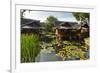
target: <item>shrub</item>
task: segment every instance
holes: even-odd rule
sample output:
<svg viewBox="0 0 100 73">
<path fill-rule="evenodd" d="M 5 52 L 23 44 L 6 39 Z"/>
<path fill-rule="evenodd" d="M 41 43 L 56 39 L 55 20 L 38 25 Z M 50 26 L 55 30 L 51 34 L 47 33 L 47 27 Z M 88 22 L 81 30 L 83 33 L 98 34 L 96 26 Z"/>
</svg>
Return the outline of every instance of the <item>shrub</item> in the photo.
<svg viewBox="0 0 100 73">
<path fill-rule="evenodd" d="M 38 54 L 40 51 L 39 41 L 39 37 L 37 35 L 33 34 L 30 35 L 26 34 L 22 34 L 21 37 L 21 62 L 35 62 L 35 58 Z"/>
</svg>

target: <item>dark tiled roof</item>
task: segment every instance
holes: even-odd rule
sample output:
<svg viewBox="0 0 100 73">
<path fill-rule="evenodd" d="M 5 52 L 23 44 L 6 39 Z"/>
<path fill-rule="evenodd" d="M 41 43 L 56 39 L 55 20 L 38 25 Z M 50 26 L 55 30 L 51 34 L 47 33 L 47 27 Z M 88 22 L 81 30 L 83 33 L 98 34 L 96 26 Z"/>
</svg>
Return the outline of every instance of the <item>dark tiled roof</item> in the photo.
<svg viewBox="0 0 100 73">
<path fill-rule="evenodd" d="M 23 18 L 25 19 L 21 19 L 21 27 L 24 29 L 46 29 L 40 25 L 44 24 L 42 21 L 42 23 L 38 20 L 27 19 Z M 83 27 L 87 27 L 85 28 L 90 27 L 88 25 L 84 24 L 79 24 L 76 22 L 68 22 L 60 21 L 56 21 L 54 25 L 56 26 L 53 28 L 58 27 L 60 29 L 78 29 L 82 26 Z"/>
<path fill-rule="evenodd" d="M 71 27 L 71 26 L 79 23 L 76 22 L 69 22 L 65 21 L 67 22 L 63 21 L 57 21 L 56 23 L 55 21 L 55 26 L 66 26 Z"/>
<path fill-rule="evenodd" d="M 40 27 L 40 21 L 38 20 L 27 19 L 23 18 L 25 19 L 21 19 L 21 26 L 24 27 L 28 26 L 33 27 Z"/>
<path fill-rule="evenodd" d="M 58 27 L 60 29 L 77 29 L 81 27 L 81 25 L 80 25 L 76 22 L 68 22 L 58 21 L 57 23 L 56 21 L 56 26 L 54 27 Z"/>
</svg>

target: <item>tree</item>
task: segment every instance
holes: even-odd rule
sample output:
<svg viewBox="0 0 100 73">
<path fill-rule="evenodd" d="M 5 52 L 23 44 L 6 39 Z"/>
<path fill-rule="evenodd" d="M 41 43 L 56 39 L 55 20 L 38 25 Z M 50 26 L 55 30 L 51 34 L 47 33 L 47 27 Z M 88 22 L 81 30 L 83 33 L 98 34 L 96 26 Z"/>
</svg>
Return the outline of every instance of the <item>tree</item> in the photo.
<svg viewBox="0 0 100 73">
<path fill-rule="evenodd" d="M 32 10 L 26 10 L 22 9 L 20 12 L 20 18 L 24 18 L 24 13 L 27 11 L 30 13 Z"/>
<path fill-rule="evenodd" d="M 21 10 L 20 12 L 21 18 L 24 18 L 24 13 L 27 11 L 25 10 Z"/>
<path fill-rule="evenodd" d="M 83 13 L 77 12 L 73 12 L 73 14 L 78 21 L 83 22 L 83 21 L 88 23 L 89 21 L 89 13 Z"/>
<path fill-rule="evenodd" d="M 48 18 L 47 16 L 46 22 L 45 20 L 44 25 L 46 28 L 46 30 L 47 28 L 50 32 L 53 26 L 54 26 L 56 21 L 58 21 L 58 19 L 57 18 L 53 16 L 49 16 Z"/>
</svg>

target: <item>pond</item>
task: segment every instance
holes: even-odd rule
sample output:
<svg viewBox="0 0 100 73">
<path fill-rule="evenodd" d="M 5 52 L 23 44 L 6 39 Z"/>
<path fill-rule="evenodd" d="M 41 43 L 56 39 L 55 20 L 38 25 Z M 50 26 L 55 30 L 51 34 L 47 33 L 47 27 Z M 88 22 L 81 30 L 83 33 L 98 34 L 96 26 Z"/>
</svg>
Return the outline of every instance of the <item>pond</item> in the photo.
<svg viewBox="0 0 100 73">
<path fill-rule="evenodd" d="M 42 43 L 41 46 L 42 48 L 40 52 L 36 58 L 35 57 L 35 62 L 41 62 L 56 61 L 61 61 L 76 60 L 84 60 L 89 59 L 89 49 L 86 48 L 90 48 L 85 46 L 85 45 L 79 43 L 79 42 L 72 40 L 74 41 L 71 41 L 65 40 L 60 42 L 59 41 L 60 45 L 58 45 L 55 39 L 53 39 L 55 38 L 50 36 L 52 35 L 47 36 L 49 35 L 45 35 L 43 39 L 42 37 L 42 41 L 41 39 Z"/>
<path fill-rule="evenodd" d="M 51 51 L 47 49 L 42 49 L 40 53 L 38 55 L 35 60 L 37 62 L 42 62 L 55 61 L 62 61 L 62 58 L 56 55 L 56 52 L 51 50 Z"/>
</svg>

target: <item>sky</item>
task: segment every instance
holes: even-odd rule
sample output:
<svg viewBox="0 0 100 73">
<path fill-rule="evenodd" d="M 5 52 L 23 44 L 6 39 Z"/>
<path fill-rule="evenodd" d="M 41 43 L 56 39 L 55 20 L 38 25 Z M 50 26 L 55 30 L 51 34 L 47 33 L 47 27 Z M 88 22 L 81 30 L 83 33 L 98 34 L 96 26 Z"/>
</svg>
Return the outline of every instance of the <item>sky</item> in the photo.
<svg viewBox="0 0 100 73">
<path fill-rule="evenodd" d="M 27 18 L 36 20 L 40 20 L 41 22 L 45 21 L 48 16 L 52 16 L 56 17 L 59 21 L 66 21 L 73 22 L 77 22 L 77 21 L 71 12 L 61 12 L 47 11 L 29 11 L 31 12 L 27 11 L 24 13 L 24 17 Z"/>
</svg>

